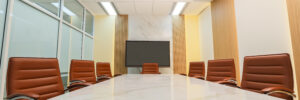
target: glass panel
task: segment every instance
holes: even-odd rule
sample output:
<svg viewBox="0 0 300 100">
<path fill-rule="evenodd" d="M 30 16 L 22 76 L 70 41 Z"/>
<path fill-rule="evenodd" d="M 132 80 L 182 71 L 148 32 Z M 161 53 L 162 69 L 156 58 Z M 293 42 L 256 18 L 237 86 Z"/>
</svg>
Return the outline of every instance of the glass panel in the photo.
<svg viewBox="0 0 300 100">
<path fill-rule="evenodd" d="M 58 28 L 59 22 L 51 17 L 31 7 L 24 3 L 19 0 L 15 0 L 14 5 L 14 10 L 12 18 L 11 33 L 10 37 L 9 56 L 12 57 L 49 57 L 56 58 L 57 46 Z M 43 26 L 47 24 L 47 27 Z"/>
<path fill-rule="evenodd" d="M 84 8 L 75 0 L 64 0 L 64 5 L 63 9 L 62 9 L 64 13 L 63 18 L 66 21 L 70 23 L 76 27 L 80 29 L 82 29 L 83 19 Z"/>
<path fill-rule="evenodd" d="M 93 15 L 87 11 L 86 12 L 86 20 L 84 21 L 86 21 L 85 25 L 86 23 L 85 27 L 85 31 L 90 34 L 93 35 Z"/>
<path fill-rule="evenodd" d="M 2 48 L 2 42 L 4 30 L 5 26 L 4 28 L 5 23 L 6 11 L 7 5 L 6 7 L 7 3 L 7 0 L 1 0 L 0 3 L 0 51 Z M 1 55 L 1 51 L 0 53 Z"/>
<path fill-rule="evenodd" d="M 92 39 L 89 37 L 85 36 L 84 39 L 84 55 L 83 59 L 88 60 L 93 60 L 93 39 Z"/>
<path fill-rule="evenodd" d="M 47 10 L 56 15 L 59 15 L 59 4 L 60 6 L 59 0 L 29 0 L 32 2 Z"/>
<path fill-rule="evenodd" d="M 75 30 L 71 30 L 71 50 L 70 48 L 71 52 L 71 59 L 81 59 L 82 53 L 82 33 L 79 32 Z"/>
<path fill-rule="evenodd" d="M 60 58 L 60 70 L 62 73 L 65 72 L 69 72 L 70 61 L 69 56 L 70 40 L 70 36 L 72 29 L 68 26 L 64 24 L 63 23 L 62 30 L 62 35 L 60 36 L 62 36 L 60 51 L 61 49 Z"/>
<path fill-rule="evenodd" d="M 2 33 L 4 29 L 5 19 L 6 15 L 6 11 L 7 5 L 6 7 L 7 3 L 7 0 L 1 0 L 0 3 L 0 32 Z"/>
</svg>

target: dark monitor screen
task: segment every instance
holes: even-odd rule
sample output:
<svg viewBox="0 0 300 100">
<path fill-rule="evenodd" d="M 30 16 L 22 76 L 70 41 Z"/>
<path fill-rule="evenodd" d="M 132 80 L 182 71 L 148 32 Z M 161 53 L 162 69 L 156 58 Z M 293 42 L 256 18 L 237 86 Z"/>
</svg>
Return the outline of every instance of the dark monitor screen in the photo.
<svg viewBox="0 0 300 100">
<path fill-rule="evenodd" d="M 142 63 L 157 63 L 162 67 L 166 67 L 170 66 L 170 45 L 169 41 L 126 41 L 126 66 L 129 67 L 140 67 L 144 64 Z"/>
</svg>

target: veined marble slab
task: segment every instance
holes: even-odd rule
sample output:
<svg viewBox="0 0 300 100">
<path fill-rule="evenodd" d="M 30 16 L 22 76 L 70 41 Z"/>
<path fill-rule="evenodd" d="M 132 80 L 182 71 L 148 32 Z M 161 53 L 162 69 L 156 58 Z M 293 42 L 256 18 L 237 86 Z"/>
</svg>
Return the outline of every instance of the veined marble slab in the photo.
<svg viewBox="0 0 300 100">
<path fill-rule="evenodd" d="M 155 15 L 150 15 L 152 16 L 146 15 L 129 15 L 128 18 L 128 40 L 135 41 L 170 41 L 170 66 L 168 66 L 160 67 L 159 70 L 162 74 L 172 74 L 173 72 L 173 41 L 173 33 L 172 16 L 168 15 L 163 16 Z M 128 73 L 131 74 L 139 74 L 141 69 L 141 68 L 137 66 L 135 67 L 128 67 Z"/>
<path fill-rule="evenodd" d="M 163 74 L 157 75 L 127 74 L 111 79 L 107 81 L 90 86 L 84 88 L 79 90 L 67 93 L 51 99 L 49 100 L 283 100 L 278 98 L 266 95 L 248 91 L 219 84 L 199 79 L 186 77 L 181 75 Z"/>
</svg>

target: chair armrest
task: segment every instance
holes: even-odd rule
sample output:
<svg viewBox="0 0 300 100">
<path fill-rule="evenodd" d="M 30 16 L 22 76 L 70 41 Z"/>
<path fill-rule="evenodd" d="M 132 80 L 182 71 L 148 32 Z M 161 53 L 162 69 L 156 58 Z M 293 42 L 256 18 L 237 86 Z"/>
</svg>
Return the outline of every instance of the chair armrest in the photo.
<svg viewBox="0 0 300 100">
<path fill-rule="evenodd" d="M 236 85 L 236 83 L 228 81 L 218 81 L 215 83 L 221 84 L 225 84 Z"/>
<path fill-rule="evenodd" d="M 110 77 L 109 77 L 106 75 L 99 75 L 97 78 L 97 83 L 110 79 L 112 78 Z"/>
<path fill-rule="evenodd" d="M 87 81 L 83 80 L 72 80 L 71 79 L 70 84 L 77 83 L 85 83 Z"/>
<path fill-rule="evenodd" d="M 113 77 L 121 76 L 123 74 L 115 74 Z"/>
<path fill-rule="evenodd" d="M 235 78 L 226 78 L 221 81 L 217 81 L 216 83 L 223 84 L 227 85 L 225 84 L 229 85 L 232 85 L 237 86 L 237 82 Z"/>
<path fill-rule="evenodd" d="M 236 82 L 228 81 L 217 81 L 216 83 L 230 86 L 239 88 L 241 87 L 238 87 Z"/>
<path fill-rule="evenodd" d="M 196 75 L 195 76 L 191 76 L 191 77 L 199 79 L 203 79 L 204 81 L 205 77 L 204 76 Z"/>
<path fill-rule="evenodd" d="M 148 73 L 140 72 L 140 74 L 162 74 L 160 72 L 154 73 Z"/>
<path fill-rule="evenodd" d="M 112 79 L 108 77 L 103 77 L 101 78 L 97 78 L 97 82 L 101 82 L 105 80 Z"/>
<path fill-rule="evenodd" d="M 68 86 L 66 90 L 63 91 L 68 91 L 73 89 L 78 88 L 86 87 L 91 85 L 93 84 L 87 83 L 74 83 L 70 85 L 71 86 Z"/>
<path fill-rule="evenodd" d="M 9 95 L 5 98 L 7 99 L 12 100 L 24 99 L 33 100 L 37 100 L 41 97 L 40 96 L 39 94 L 31 93 L 21 94 L 23 93 L 17 93 Z"/>
<path fill-rule="evenodd" d="M 109 77 L 97 77 L 97 80 L 106 79 L 112 79 Z"/>
<path fill-rule="evenodd" d="M 179 75 L 187 76 L 187 74 L 181 73 Z"/>
<path fill-rule="evenodd" d="M 292 97 L 296 97 L 296 95 L 295 95 L 293 90 L 283 87 L 267 87 L 269 88 L 265 88 L 261 90 L 264 94 L 268 94 L 269 95 L 275 93 L 280 93 L 291 96 Z"/>
<path fill-rule="evenodd" d="M 231 77 L 223 79 L 223 81 L 224 81 L 237 82 L 235 78 L 229 78 Z"/>
<path fill-rule="evenodd" d="M 98 77 L 97 75 L 97 80 L 102 79 L 108 79 L 112 78 L 106 75 L 99 75 Z"/>
</svg>

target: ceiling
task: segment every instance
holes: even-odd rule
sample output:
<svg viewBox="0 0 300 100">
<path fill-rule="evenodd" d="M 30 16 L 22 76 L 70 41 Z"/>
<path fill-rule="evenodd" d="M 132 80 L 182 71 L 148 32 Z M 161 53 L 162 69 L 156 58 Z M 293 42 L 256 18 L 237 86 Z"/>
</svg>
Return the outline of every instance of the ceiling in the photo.
<svg viewBox="0 0 300 100">
<path fill-rule="evenodd" d="M 203 10 L 211 4 L 209 3 L 213 0 L 77 0 L 82 4 L 90 11 L 95 15 L 106 15 L 106 13 L 99 4 L 98 2 L 105 1 L 109 1 L 113 2 L 119 14 L 126 15 L 170 15 L 171 12 L 176 2 L 181 1 L 188 2 L 182 14 L 187 15 L 198 15 Z"/>
</svg>

